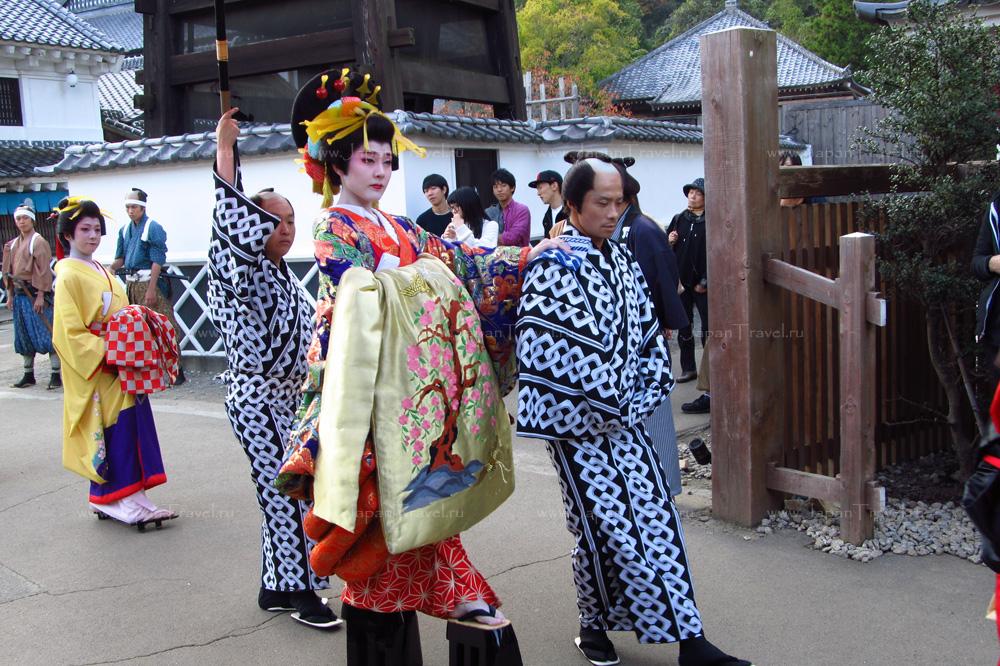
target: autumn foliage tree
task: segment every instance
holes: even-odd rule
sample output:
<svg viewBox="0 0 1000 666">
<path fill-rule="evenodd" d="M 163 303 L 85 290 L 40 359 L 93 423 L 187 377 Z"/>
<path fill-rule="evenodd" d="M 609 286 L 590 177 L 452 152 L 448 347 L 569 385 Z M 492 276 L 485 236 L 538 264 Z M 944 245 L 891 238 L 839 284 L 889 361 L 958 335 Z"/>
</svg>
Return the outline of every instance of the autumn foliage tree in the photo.
<svg viewBox="0 0 1000 666">
<path fill-rule="evenodd" d="M 597 93 L 597 83 L 639 57 L 644 51 L 642 40 L 643 32 L 640 7 L 635 0 L 527 0 L 518 14 L 518 28 L 523 69 L 542 70 L 551 76 L 570 75 L 575 77 L 583 93 L 592 96 Z"/>
</svg>

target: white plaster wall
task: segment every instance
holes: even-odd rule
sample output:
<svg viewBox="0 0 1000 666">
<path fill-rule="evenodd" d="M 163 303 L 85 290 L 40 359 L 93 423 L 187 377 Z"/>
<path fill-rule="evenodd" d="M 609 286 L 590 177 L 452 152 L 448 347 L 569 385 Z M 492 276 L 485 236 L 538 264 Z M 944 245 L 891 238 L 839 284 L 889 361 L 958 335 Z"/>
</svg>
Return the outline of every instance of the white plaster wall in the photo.
<svg viewBox="0 0 1000 666">
<path fill-rule="evenodd" d="M 167 232 L 168 262 L 204 261 L 207 256 L 214 202 L 214 193 L 211 161 L 198 161 L 165 166 L 124 169 L 70 174 L 68 179 L 70 195 L 83 195 L 93 199 L 114 219 L 108 219 L 108 234 L 97 253 L 99 259 L 110 263 L 113 259 L 117 231 L 129 221 L 124 209 L 125 194 L 133 187 L 141 188 L 149 194 L 148 215 L 162 224 Z M 319 208 L 320 197 L 310 192 L 308 177 L 298 172 L 294 152 L 280 155 L 260 157 L 243 157 L 243 183 L 246 191 L 255 192 L 266 187 L 271 187 L 288 197 L 297 213 L 297 235 L 288 258 L 311 258 L 311 222 Z"/>
<path fill-rule="evenodd" d="M 66 84 L 66 73 L 57 71 L 55 66 L 47 63 L 41 63 L 29 71 L 25 71 L 25 60 L 0 59 L 0 77 L 19 79 L 24 126 L 14 127 L 0 126 L 0 140 L 20 140 L 41 141 L 48 140 L 94 142 L 103 141 L 97 80 L 88 69 L 81 67 L 77 74 L 79 83 L 72 88 Z"/>
<path fill-rule="evenodd" d="M 68 180 L 70 194 L 90 196 L 111 214 L 107 236 L 98 253 L 100 260 L 109 262 L 113 259 L 115 236 L 121 226 L 128 222 L 123 203 L 126 191 L 137 186 L 149 194 L 149 215 L 164 225 L 168 235 L 168 262 L 204 261 L 207 253 L 214 200 L 210 161 L 198 161 L 165 166 L 142 167 L 70 174 Z M 680 188 L 703 173 L 701 144 L 659 144 L 614 142 L 589 145 L 547 147 L 470 144 L 463 147 L 498 149 L 500 165 L 510 170 L 518 181 L 515 198 L 531 208 L 534 235 L 541 236 L 541 221 L 545 208 L 528 184 L 541 169 L 549 168 L 565 172 L 568 166 L 561 157 L 569 149 L 597 149 L 616 155 L 633 155 L 638 161 L 631 171 L 642 185 L 640 199 L 644 210 L 664 225 L 687 204 Z M 297 216 L 297 235 L 289 259 L 311 258 L 312 223 L 320 209 L 320 196 L 312 193 L 308 179 L 295 162 L 295 152 L 276 155 L 243 158 L 243 183 L 247 193 L 271 186 L 291 200 Z M 406 152 L 381 202 L 384 210 L 414 218 L 428 207 L 421 190 L 422 179 L 430 172 L 441 173 L 454 185 L 454 146 L 442 142 L 429 145 L 428 157 L 423 159 Z"/>
<path fill-rule="evenodd" d="M 565 173 L 569 167 L 562 155 L 571 150 L 599 150 L 615 156 L 634 156 L 637 161 L 630 171 L 641 183 L 640 202 L 645 212 L 664 224 L 676 213 L 687 207 L 682 191 L 683 185 L 704 174 L 702 144 L 599 142 L 591 144 L 563 144 L 552 146 L 471 143 L 457 144 L 418 137 L 416 141 L 428 149 L 428 157 L 421 159 L 409 153 L 404 154 L 402 162 L 406 173 L 406 215 L 414 218 L 429 207 L 421 192 L 422 179 L 429 173 L 441 173 L 454 188 L 455 180 L 454 152 L 457 147 L 497 150 L 499 166 L 510 171 L 518 182 L 514 199 L 530 207 L 532 218 L 532 237 L 539 237 L 542 233 L 542 221 L 546 208 L 533 188 L 527 187 L 540 170 L 550 169 Z"/>
<path fill-rule="evenodd" d="M 428 175 L 434 173 L 442 175 L 447 181 L 451 190 L 455 190 L 456 184 L 454 152 L 454 145 L 435 141 L 422 142 L 418 136 L 417 142 L 428 151 L 426 157 L 421 158 L 409 152 L 403 154 L 400 161 L 402 174 L 398 173 L 393 177 L 397 183 L 402 183 L 404 199 L 402 207 L 396 210 L 383 206 L 385 210 L 402 214 L 414 220 L 430 206 L 423 194 L 422 187 L 423 179 Z"/>
</svg>

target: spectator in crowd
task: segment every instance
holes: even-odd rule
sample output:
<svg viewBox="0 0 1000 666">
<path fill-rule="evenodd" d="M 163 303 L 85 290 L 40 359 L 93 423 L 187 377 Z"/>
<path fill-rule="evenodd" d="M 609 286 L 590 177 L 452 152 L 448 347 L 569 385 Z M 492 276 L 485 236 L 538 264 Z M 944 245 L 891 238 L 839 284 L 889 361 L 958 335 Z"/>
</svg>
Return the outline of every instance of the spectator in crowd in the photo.
<svg viewBox="0 0 1000 666">
<path fill-rule="evenodd" d="M 492 173 L 493 193 L 499 204 L 491 206 L 486 212 L 487 218 L 498 223 L 500 233 L 499 238 L 499 246 L 514 246 L 525 247 L 530 245 L 530 238 L 531 218 L 529 209 L 524 205 L 513 200 L 513 195 L 516 188 L 516 179 L 508 170 L 501 168 Z"/>
<path fill-rule="evenodd" d="M 555 223 L 567 218 L 567 212 L 564 206 L 562 196 L 562 176 L 555 170 L 545 170 L 538 173 L 535 180 L 529 183 L 530 188 L 536 189 L 539 199 L 548 207 L 543 218 L 543 237 L 548 237 Z"/>
<path fill-rule="evenodd" d="M 683 191 L 688 200 L 687 209 L 674 216 L 667 229 L 668 239 L 676 254 L 680 280 L 680 295 L 690 324 L 678 333 L 678 343 L 681 354 L 682 373 L 676 380 L 681 383 L 696 379 L 698 375 L 695 360 L 695 346 L 693 332 L 694 310 L 696 306 L 700 317 L 702 346 L 706 342 L 708 331 L 707 260 L 707 246 L 705 220 L 705 184 L 703 178 L 699 178 L 684 186 Z"/>
<path fill-rule="evenodd" d="M 450 189 L 445 178 L 439 174 L 434 173 L 424 178 L 422 187 L 424 195 L 431 205 L 431 207 L 419 215 L 416 221 L 419 226 L 431 233 L 441 237 L 452 220 L 452 214 L 448 201 Z"/>
<path fill-rule="evenodd" d="M 485 220 L 485 215 L 478 192 L 474 188 L 468 187 L 461 187 L 450 194 L 447 200 L 453 215 L 452 219 L 442 237 L 447 240 L 455 241 L 471 247 L 496 248 L 498 239 L 498 223 L 492 220 Z"/>
<path fill-rule="evenodd" d="M 971 268 L 974 275 L 986 283 L 981 293 L 977 306 L 976 339 L 980 346 L 979 365 L 988 382 L 988 387 L 992 391 L 1000 380 L 1000 372 L 994 362 L 1000 348 L 1000 296 L 997 292 L 1000 285 L 1000 204 L 1000 193 L 990 203 L 981 226 L 974 252 Z M 988 401 L 988 397 L 984 397 L 983 402 Z"/>
<path fill-rule="evenodd" d="M 801 166 L 802 162 L 801 157 L 795 153 L 788 151 L 781 154 L 779 161 L 779 166 L 783 167 L 794 166 Z M 797 198 L 780 198 L 780 206 L 785 207 L 794 207 L 806 203 L 806 199 L 802 196 Z"/>
</svg>

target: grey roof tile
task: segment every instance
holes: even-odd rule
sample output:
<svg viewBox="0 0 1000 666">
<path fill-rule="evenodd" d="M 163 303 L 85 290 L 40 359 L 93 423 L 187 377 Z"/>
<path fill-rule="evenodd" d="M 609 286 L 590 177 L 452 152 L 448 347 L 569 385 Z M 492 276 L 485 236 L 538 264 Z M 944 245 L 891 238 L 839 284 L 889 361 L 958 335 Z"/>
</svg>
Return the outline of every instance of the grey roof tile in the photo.
<svg viewBox="0 0 1000 666">
<path fill-rule="evenodd" d="M 0 143 L 0 178 L 16 179 L 29 178 L 35 175 L 35 168 L 41 166 L 52 163 L 62 158 L 65 150 L 74 144 L 72 142 L 58 141 L 32 141 L 4 140 Z"/>
<path fill-rule="evenodd" d="M 889 24 L 894 20 L 905 20 L 910 0 L 903 0 L 892 2 L 871 2 L 855 0 L 853 4 L 855 13 L 860 19 L 874 23 Z M 973 6 L 991 6 L 1000 4 L 1000 0 L 931 0 L 932 4 L 939 5 L 944 5 L 952 2 L 959 7 Z"/>
<path fill-rule="evenodd" d="M 0 4 L 0 41 L 98 51 L 110 53 L 122 53 L 126 50 L 92 25 L 65 9 L 53 0 L 3 0 Z"/>
<path fill-rule="evenodd" d="M 615 102 L 624 103 L 647 102 L 654 108 L 698 106 L 701 98 L 701 64 L 699 39 L 702 35 L 735 27 L 768 29 L 768 25 L 736 7 L 726 7 L 719 13 L 660 46 L 601 82 L 601 87 L 610 93 Z M 814 88 L 819 89 L 837 87 L 851 80 L 850 69 L 841 68 L 825 60 L 778 32 L 777 40 L 778 82 L 779 92 Z"/>
<path fill-rule="evenodd" d="M 134 96 L 143 93 L 143 88 L 135 83 L 135 70 L 123 70 L 102 75 L 98 80 L 98 86 L 100 105 L 101 110 L 112 110 L 127 114 L 135 113 Z"/>
<path fill-rule="evenodd" d="M 141 52 L 143 48 L 143 25 L 142 16 L 134 12 L 131 2 L 124 6 L 126 10 L 114 13 L 89 16 L 85 14 L 78 15 L 106 35 L 112 40 L 123 47 L 128 53 Z"/>
<path fill-rule="evenodd" d="M 540 145 L 567 144 L 605 140 L 641 141 L 667 143 L 700 143 L 703 139 L 701 127 L 681 123 L 645 119 L 598 117 L 542 122 L 532 122 L 452 116 L 398 111 L 391 115 L 403 132 L 412 136 L 420 135 L 448 140 L 490 143 L 523 143 Z M 37 169 L 40 174 L 67 173 L 151 164 L 213 159 L 215 154 L 214 132 L 208 131 L 170 137 L 150 138 L 113 143 L 71 146 L 44 167 Z M 246 156 L 295 151 L 290 124 L 260 124 L 242 127 L 239 141 L 240 153 Z M 779 143 L 784 148 L 801 148 L 805 146 L 783 136 Z M 119 117 L 118 123 L 142 122 L 139 118 Z"/>
</svg>

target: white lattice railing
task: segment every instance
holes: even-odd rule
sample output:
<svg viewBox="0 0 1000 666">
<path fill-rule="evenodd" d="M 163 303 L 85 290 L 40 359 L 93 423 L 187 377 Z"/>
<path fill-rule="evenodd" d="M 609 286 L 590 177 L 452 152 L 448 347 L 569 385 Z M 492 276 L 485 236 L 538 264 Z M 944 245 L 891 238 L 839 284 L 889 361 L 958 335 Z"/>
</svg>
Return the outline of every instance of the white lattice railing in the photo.
<svg viewBox="0 0 1000 666">
<path fill-rule="evenodd" d="M 170 280 L 173 293 L 174 311 L 180 348 L 182 355 L 192 357 L 224 357 L 223 341 L 212 323 L 208 305 L 208 267 L 206 261 L 174 262 L 168 266 L 168 274 L 181 278 Z M 310 305 L 315 306 L 315 289 L 311 284 L 317 277 L 318 267 L 312 258 L 287 261 L 305 289 Z"/>
<path fill-rule="evenodd" d="M 178 278 L 170 280 L 178 338 L 182 355 L 190 357 L 213 357 L 224 358 L 223 342 L 211 320 L 208 304 L 208 267 L 205 261 L 174 262 L 168 265 L 167 273 Z M 310 305 L 315 307 L 315 288 L 312 284 L 317 277 L 318 269 L 313 257 L 287 261 L 304 288 Z M 6 307 L 7 293 L 4 287 L 0 292 L 0 306 Z"/>
</svg>

